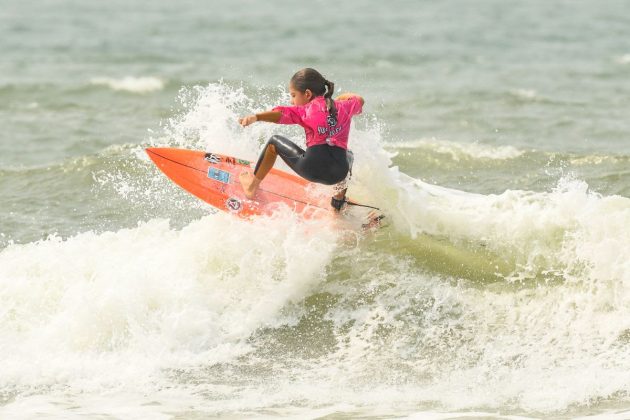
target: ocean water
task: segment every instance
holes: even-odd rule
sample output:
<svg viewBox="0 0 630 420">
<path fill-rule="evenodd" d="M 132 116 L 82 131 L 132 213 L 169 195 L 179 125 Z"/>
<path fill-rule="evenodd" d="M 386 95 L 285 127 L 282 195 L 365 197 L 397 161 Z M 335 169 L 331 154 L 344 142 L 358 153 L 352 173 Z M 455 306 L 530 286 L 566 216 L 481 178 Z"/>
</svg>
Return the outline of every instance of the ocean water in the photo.
<svg viewBox="0 0 630 420">
<path fill-rule="evenodd" d="M 205 418 L 438 419 L 461 418 L 630 418 L 630 5 L 625 1 L 441 1 L 258 2 L 242 0 L 151 2 L 43 0 L 35 2 L 4 1 L 0 16 L 0 418 L 200 419 Z M 270 135 L 278 132 L 303 142 L 299 128 L 259 124 L 243 129 L 236 123 L 239 116 L 287 102 L 286 82 L 297 69 L 315 66 L 342 91 L 356 91 L 366 98 L 365 114 L 356 118 L 350 141 L 356 160 L 350 191 L 354 199 L 381 207 L 388 223 L 375 233 L 359 234 L 285 213 L 246 222 L 213 210 L 166 180 L 142 151 L 147 146 L 185 147 L 255 158 Z"/>
</svg>

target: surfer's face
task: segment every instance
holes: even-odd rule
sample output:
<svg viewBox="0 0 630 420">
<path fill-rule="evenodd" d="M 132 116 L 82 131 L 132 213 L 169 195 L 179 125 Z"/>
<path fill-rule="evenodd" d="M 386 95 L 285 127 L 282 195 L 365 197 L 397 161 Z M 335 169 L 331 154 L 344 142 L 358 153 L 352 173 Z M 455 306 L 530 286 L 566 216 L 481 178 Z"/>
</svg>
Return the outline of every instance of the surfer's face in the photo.
<svg viewBox="0 0 630 420">
<path fill-rule="evenodd" d="M 313 95 L 310 89 L 307 89 L 303 92 L 297 90 L 291 83 L 289 86 L 289 91 L 291 98 L 291 104 L 298 106 L 304 105 L 311 101 Z"/>
</svg>

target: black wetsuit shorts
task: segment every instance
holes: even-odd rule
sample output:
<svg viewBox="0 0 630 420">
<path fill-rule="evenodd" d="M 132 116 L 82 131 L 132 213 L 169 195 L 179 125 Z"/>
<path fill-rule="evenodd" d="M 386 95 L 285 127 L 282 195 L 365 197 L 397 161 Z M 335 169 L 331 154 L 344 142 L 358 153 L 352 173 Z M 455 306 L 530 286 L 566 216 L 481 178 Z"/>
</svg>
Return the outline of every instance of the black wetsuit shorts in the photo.
<svg viewBox="0 0 630 420">
<path fill-rule="evenodd" d="M 345 179 L 350 169 L 352 160 L 352 153 L 340 147 L 324 144 L 308 147 L 305 151 L 288 139 L 282 136 L 274 135 L 268 141 L 259 159 L 254 172 L 255 175 L 263 160 L 266 151 L 268 146 L 273 144 L 277 153 L 289 167 L 302 177 L 312 182 L 330 185 L 337 184 Z"/>
</svg>

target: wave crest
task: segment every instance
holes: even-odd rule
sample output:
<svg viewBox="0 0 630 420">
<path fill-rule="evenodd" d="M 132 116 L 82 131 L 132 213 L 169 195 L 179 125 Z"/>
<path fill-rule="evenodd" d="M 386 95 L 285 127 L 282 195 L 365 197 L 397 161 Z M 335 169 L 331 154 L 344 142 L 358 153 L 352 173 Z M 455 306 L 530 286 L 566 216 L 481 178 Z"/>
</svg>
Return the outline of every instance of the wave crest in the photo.
<svg viewBox="0 0 630 420">
<path fill-rule="evenodd" d="M 116 91 L 122 91 L 141 94 L 163 90 L 165 83 L 161 78 L 147 76 L 143 77 L 136 77 L 128 76 L 122 78 L 96 77 L 91 79 L 90 84 L 98 86 L 105 86 Z"/>
<path fill-rule="evenodd" d="M 448 155 L 454 160 L 457 161 L 469 159 L 507 160 L 516 158 L 526 153 L 512 146 L 495 146 L 477 142 L 467 143 L 463 143 L 434 139 L 422 139 L 414 141 L 397 143 L 387 146 L 397 149 L 426 149 L 438 153 Z"/>
</svg>

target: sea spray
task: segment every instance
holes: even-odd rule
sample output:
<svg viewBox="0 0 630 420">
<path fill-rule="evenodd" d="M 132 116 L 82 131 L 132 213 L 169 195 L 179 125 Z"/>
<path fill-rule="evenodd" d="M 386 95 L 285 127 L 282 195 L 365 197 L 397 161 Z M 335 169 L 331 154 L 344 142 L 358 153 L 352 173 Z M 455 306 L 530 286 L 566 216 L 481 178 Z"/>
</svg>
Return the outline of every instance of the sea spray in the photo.
<svg viewBox="0 0 630 420">
<path fill-rule="evenodd" d="M 152 140 L 152 146 L 159 146 L 168 145 L 186 148 L 200 148 L 208 151 L 215 150 L 228 155 L 232 155 L 252 159 L 256 158 L 262 145 L 262 141 L 266 141 L 276 129 L 273 124 L 258 123 L 243 129 L 238 122 L 239 118 L 248 114 L 271 108 L 272 98 L 266 98 L 262 102 L 255 102 L 246 95 L 242 87 L 237 88 L 220 82 L 210 84 L 206 86 L 197 86 L 180 90 L 178 98 L 181 108 L 176 115 L 167 120 L 164 125 L 164 136 Z"/>
<path fill-rule="evenodd" d="M 280 312 L 287 303 L 300 299 L 321 280 L 335 245 L 334 233 L 323 226 L 318 226 L 314 237 L 312 225 L 286 222 L 291 216 L 261 220 L 254 225 L 225 214 L 217 214 L 195 221 L 180 231 L 171 229 L 166 221 L 154 220 L 134 228 L 100 234 L 86 233 L 64 240 L 57 237 L 31 244 L 9 246 L 0 253 L 0 271 L 2 311 L 2 391 L 14 388 L 36 392 L 44 387 L 69 387 L 90 382 L 95 390 L 159 380 L 161 367 L 231 360 L 248 349 L 247 338 L 259 327 L 276 325 Z"/>
</svg>

